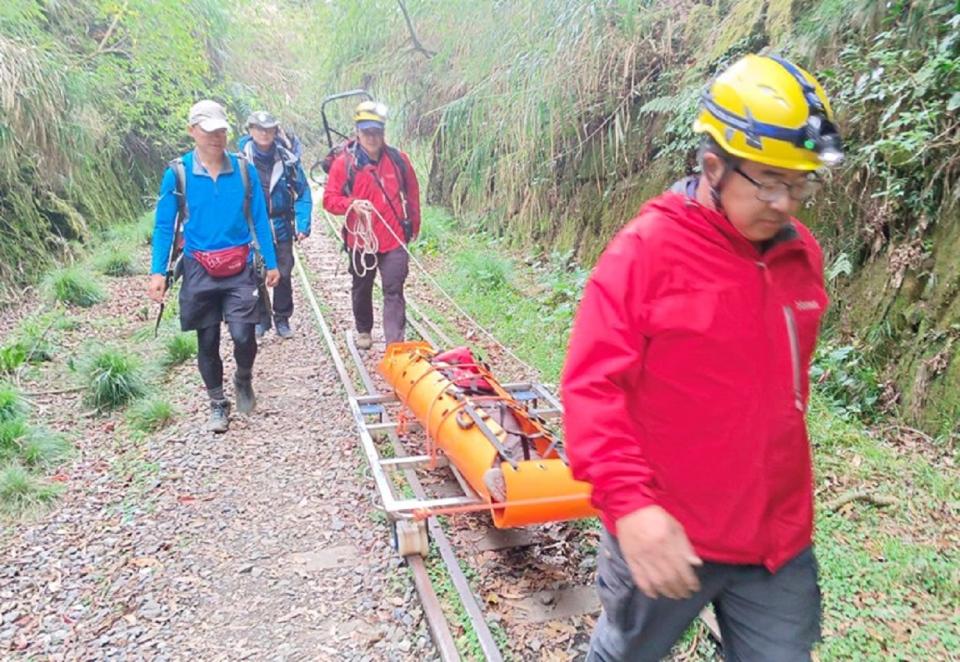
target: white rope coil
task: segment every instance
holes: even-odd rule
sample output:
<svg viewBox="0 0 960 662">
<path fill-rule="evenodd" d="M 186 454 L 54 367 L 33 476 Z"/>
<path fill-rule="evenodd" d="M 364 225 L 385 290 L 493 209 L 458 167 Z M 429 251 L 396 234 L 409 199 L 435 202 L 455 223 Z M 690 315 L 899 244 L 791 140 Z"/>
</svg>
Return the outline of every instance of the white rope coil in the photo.
<svg viewBox="0 0 960 662">
<path fill-rule="evenodd" d="M 352 229 L 349 223 L 344 224 L 347 235 L 353 238 L 353 242 L 348 242 L 350 256 L 354 272 L 357 276 L 362 278 L 368 273 L 376 270 L 378 265 L 379 241 L 373 227 L 373 215 L 376 214 L 385 225 L 389 228 L 384 219 L 368 200 L 355 199 L 347 210 L 349 214 L 352 210 L 354 223 Z M 372 265 L 368 263 L 372 257 Z"/>
</svg>

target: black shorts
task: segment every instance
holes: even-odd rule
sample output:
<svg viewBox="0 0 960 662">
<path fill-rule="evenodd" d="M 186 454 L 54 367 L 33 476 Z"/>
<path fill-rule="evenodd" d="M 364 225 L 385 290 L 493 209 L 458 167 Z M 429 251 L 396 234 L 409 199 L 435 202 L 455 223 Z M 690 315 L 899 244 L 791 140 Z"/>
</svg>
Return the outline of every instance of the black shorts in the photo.
<svg viewBox="0 0 960 662">
<path fill-rule="evenodd" d="M 243 271 L 236 275 L 223 278 L 213 278 L 196 260 L 183 256 L 183 280 L 179 294 L 181 330 L 185 331 L 201 329 L 218 324 L 222 321 L 255 324 L 258 320 L 258 305 L 259 295 L 254 267 L 249 263 Z"/>
</svg>

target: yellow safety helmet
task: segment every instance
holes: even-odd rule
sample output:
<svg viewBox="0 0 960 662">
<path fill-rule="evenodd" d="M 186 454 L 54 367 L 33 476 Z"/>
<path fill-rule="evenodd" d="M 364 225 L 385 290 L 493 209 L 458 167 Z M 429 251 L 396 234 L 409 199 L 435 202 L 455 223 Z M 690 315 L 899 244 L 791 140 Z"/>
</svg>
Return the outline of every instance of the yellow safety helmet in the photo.
<svg viewBox="0 0 960 662">
<path fill-rule="evenodd" d="M 747 55 L 733 64 L 716 77 L 702 96 L 700 112 L 693 126 L 695 132 L 709 134 L 720 147 L 733 156 L 785 169 L 807 171 L 837 165 L 843 160 L 843 144 L 834 122 L 834 116 L 824 90 L 811 74 L 784 59 L 774 56 Z"/>
<path fill-rule="evenodd" d="M 356 108 L 353 119 L 358 129 L 371 128 L 384 128 L 387 116 L 387 108 L 384 104 L 370 100 L 361 102 Z"/>
</svg>

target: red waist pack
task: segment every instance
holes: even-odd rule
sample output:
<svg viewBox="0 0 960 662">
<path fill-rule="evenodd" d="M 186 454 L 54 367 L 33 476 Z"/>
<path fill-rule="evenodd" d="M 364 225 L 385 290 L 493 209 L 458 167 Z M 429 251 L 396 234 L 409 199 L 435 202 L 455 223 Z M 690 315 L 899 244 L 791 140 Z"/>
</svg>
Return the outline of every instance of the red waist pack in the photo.
<svg viewBox="0 0 960 662">
<path fill-rule="evenodd" d="M 204 268 L 211 277 L 222 278 L 232 276 L 242 272 L 247 263 L 250 248 L 249 244 L 211 251 L 194 250 L 192 255 Z"/>
</svg>

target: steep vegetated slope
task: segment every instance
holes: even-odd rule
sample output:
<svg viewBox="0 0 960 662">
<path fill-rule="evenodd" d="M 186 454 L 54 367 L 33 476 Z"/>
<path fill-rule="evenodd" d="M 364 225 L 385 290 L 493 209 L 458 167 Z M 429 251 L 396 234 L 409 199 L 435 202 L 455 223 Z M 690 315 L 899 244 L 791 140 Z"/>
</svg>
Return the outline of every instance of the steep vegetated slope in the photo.
<svg viewBox="0 0 960 662">
<path fill-rule="evenodd" d="M 195 99 L 218 88 L 217 56 L 226 19 L 221 3 L 211 0 L 177 2 L 77 0 L 69 3 L 49 0 L 6 0 L 0 7 L 0 222 L 5 240 L 0 243 L 0 282 L 5 287 L 33 280 L 39 268 L 71 251 L 72 242 L 88 240 L 93 230 L 138 215 L 145 195 L 153 195 L 159 166 L 183 145 L 186 110 Z"/>
<path fill-rule="evenodd" d="M 644 201 L 693 168 L 694 137 L 689 130 L 705 80 L 741 54 L 767 49 L 785 54 L 818 74 L 834 102 L 849 148 L 849 159 L 804 216 L 824 242 L 835 303 L 831 317 L 832 339 L 820 359 L 825 386 L 849 412 L 868 415 L 889 407 L 932 433 L 953 433 L 960 416 L 960 263 L 956 258 L 960 242 L 957 178 L 960 165 L 960 11 L 955 0 L 922 0 L 882 3 L 871 0 L 597 0 L 524 0 L 477 3 L 464 0 L 408 0 L 409 26 L 396 0 L 362 0 L 307 7 L 298 44 L 287 45 L 294 62 L 318 64 L 320 75 L 301 81 L 304 94 L 287 111 L 304 121 L 317 120 L 316 105 L 323 93 L 366 85 L 394 108 L 407 144 L 419 144 L 421 161 L 429 166 L 429 198 L 522 246 L 568 251 L 590 264 L 612 235 Z"/>
</svg>

